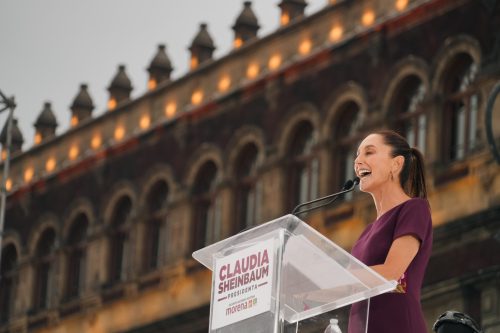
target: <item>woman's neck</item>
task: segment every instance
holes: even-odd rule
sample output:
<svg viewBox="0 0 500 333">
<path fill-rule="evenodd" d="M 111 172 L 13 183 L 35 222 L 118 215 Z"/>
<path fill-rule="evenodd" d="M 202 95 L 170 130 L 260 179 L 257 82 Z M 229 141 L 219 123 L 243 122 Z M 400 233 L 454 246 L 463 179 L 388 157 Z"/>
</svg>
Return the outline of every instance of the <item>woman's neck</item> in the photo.
<svg viewBox="0 0 500 333">
<path fill-rule="evenodd" d="M 375 204 L 377 212 L 377 219 L 381 217 L 385 213 L 391 209 L 410 199 L 411 199 L 404 191 L 399 184 L 393 183 L 386 184 L 387 185 L 372 193 L 371 194 Z"/>
</svg>

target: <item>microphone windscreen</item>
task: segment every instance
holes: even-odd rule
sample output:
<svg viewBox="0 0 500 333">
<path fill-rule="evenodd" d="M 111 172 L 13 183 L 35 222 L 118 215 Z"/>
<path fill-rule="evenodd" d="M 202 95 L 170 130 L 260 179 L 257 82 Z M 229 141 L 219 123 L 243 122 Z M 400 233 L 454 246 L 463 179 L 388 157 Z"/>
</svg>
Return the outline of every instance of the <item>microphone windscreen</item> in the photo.
<svg viewBox="0 0 500 333">
<path fill-rule="evenodd" d="M 347 180 L 344 184 L 342 188 L 342 192 L 343 191 L 350 189 L 353 186 L 354 182 L 353 181 L 349 179 L 350 180 Z"/>
<path fill-rule="evenodd" d="M 359 177 L 355 177 L 353 180 L 353 184 L 356 185 L 358 185 L 360 182 L 360 178 Z"/>
</svg>

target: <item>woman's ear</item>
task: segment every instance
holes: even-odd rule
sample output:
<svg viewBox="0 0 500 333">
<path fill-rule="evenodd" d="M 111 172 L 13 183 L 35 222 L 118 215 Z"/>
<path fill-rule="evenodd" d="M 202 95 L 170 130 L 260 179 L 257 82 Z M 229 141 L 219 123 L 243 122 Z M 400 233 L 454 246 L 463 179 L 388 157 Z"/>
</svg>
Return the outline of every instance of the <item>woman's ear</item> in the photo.
<svg viewBox="0 0 500 333">
<path fill-rule="evenodd" d="M 404 158 L 402 155 L 398 155 L 392 159 L 392 165 L 391 170 L 394 175 L 399 175 L 402 170 L 404 163 Z"/>
</svg>

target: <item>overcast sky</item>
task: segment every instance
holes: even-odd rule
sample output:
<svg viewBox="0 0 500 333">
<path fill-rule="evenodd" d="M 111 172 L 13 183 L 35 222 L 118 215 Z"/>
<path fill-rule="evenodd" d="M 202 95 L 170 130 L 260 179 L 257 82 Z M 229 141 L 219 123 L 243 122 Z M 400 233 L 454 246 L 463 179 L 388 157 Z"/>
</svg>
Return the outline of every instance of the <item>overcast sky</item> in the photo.
<svg viewBox="0 0 500 333">
<path fill-rule="evenodd" d="M 216 45 L 215 59 L 228 53 L 232 45 L 233 33 L 231 28 L 243 7 L 243 0 L 12 0 L 0 0 L 0 90 L 8 96 L 14 95 L 17 103 L 15 115 L 19 120 L 21 130 L 25 139 L 23 150 L 29 149 L 33 144 L 34 129 L 33 124 L 43 107 L 44 101 L 50 101 L 59 123 L 57 134 L 65 132 L 69 128 L 70 113 L 69 106 L 78 92 L 81 83 L 87 83 L 96 108 L 93 112 L 94 117 L 100 115 L 105 110 L 108 93 L 106 89 L 117 70 L 118 64 L 124 64 L 133 86 L 132 97 L 141 96 L 146 90 L 148 74 L 146 69 L 156 52 L 158 44 L 167 44 L 167 52 L 174 66 L 173 79 L 181 77 L 187 72 L 189 56 L 188 47 L 198 31 L 200 22 L 208 22 L 208 29 Z M 252 6 L 261 26 L 258 36 L 268 35 L 278 28 L 280 10 L 277 5 L 281 0 L 252 0 Z M 308 0 L 307 15 L 315 12 L 327 5 L 327 0 Z M 4 126 L 7 112 L 0 114 L 0 126 Z"/>
</svg>

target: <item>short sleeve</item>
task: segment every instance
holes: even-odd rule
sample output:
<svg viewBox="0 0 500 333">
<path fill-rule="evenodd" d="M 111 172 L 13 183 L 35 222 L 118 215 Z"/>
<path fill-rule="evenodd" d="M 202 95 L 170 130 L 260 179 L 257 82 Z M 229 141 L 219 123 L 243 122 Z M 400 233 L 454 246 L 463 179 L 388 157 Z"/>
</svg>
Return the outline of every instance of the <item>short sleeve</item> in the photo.
<svg viewBox="0 0 500 333">
<path fill-rule="evenodd" d="M 419 198 L 413 198 L 404 204 L 398 216 L 394 231 L 393 240 L 406 235 L 411 235 L 417 238 L 421 243 L 425 242 L 432 228 L 432 223 L 429 204 L 427 200 Z"/>
</svg>

